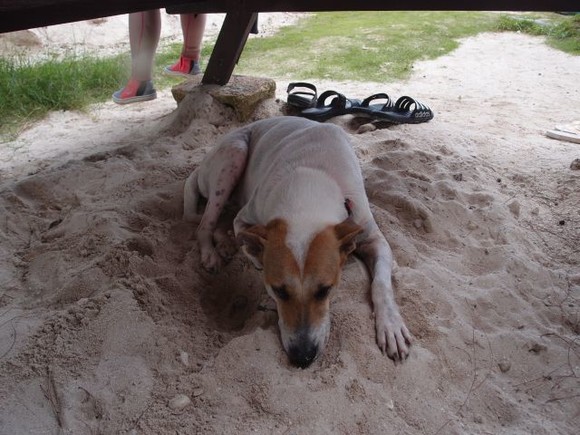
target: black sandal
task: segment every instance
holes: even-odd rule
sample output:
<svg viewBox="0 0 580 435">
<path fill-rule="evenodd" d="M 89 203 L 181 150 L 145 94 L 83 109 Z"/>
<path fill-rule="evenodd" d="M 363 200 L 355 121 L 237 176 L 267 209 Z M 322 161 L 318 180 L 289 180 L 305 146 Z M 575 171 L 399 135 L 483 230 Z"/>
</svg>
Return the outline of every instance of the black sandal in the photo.
<svg viewBox="0 0 580 435">
<path fill-rule="evenodd" d="M 433 119 L 434 115 L 431 109 L 426 105 L 408 96 L 402 96 L 396 101 L 392 110 L 384 112 L 385 116 L 380 118 L 399 123 L 411 123 L 413 124 L 426 122 Z"/>
<path fill-rule="evenodd" d="M 369 117 L 378 120 L 382 120 L 394 123 L 401 124 L 409 123 L 414 124 L 426 122 L 433 119 L 434 115 L 431 109 L 426 105 L 408 96 L 402 96 L 393 104 L 387 94 L 375 94 L 362 102 L 360 107 L 355 107 L 351 109 L 349 113 L 359 116 Z M 371 105 L 369 102 L 376 99 L 386 99 L 387 101 L 384 105 L 376 104 Z"/>
<path fill-rule="evenodd" d="M 359 106 L 352 107 L 350 112 L 356 116 L 361 116 L 375 118 L 378 111 L 379 112 L 385 112 L 393 109 L 393 103 L 390 97 L 385 93 L 378 93 L 365 98 Z M 386 102 L 378 104 L 370 104 L 371 102 L 377 100 L 386 100 Z"/>
<path fill-rule="evenodd" d="M 315 106 L 317 101 L 317 91 L 315 86 L 309 83 L 303 82 L 293 82 L 288 84 L 287 91 L 288 94 L 287 99 L 287 103 L 292 106 L 302 109 L 310 108 Z M 299 89 L 291 93 L 295 88 Z"/>
<path fill-rule="evenodd" d="M 316 103 L 316 107 L 303 110 L 299 115 L 309 119 L 321 122 L 325 121 L 333 117 L 351 113 L 352 108 L 358 106 L 361 104 L 360 100 L 346 98 L 344 95 L 335 91 L 329 90 L 321 94 Z M 333 97 L 335 97 L 327 104 L 327 99 Z"/>
</svg>

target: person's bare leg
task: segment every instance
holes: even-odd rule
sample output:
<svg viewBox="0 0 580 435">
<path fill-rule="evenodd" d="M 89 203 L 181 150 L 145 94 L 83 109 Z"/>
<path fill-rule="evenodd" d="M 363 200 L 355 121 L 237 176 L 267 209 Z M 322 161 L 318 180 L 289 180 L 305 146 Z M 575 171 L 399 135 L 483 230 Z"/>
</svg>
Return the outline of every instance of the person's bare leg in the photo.
<svg viewBox="0 0 580 435">
<path fill-rule="evenodd" d="M 202 41 L 206 23 L 206 14 L 181 14 L 181 23 L 183 34 L 183 46 L 181 55 L 186 58 L 196 61 L 199 61 L 201 52 Z"/>
<path fill-rule="evenodd" d="M 164 72 L 170 75 L 186 76 L 200 74 L 201 70 L 199 62 L 201 53 L 201 49 L 206 20 L 206 14 L 182 14 L 180 16 L 183 35 L 183 42 L 182 51 L 179 60 L 174 64 L 165 68 Z"/>
<path fill-rule="evenodd" d="M 151 80 L 154 58 L 160 36 L 161 26 L 160 10 L 157 9 L 141 12 L 129 14 L 129 32 L 132 63 L 132 71 L 131 78 L 140 81 Z"/>
<path fill-rule="evenodd" d="M 129 34 L 132 64 L 131 69 L 131 76 L 127 84 L 121 89 L 112 94 L 113 101 L 119 104 L 125 104 L 155 99 L 157 95 L 151 80 L 155 53 L 160 37 L 161 23 L 159 10 L 144 11 L 146 12 L 133 13 L 129 15 Z"/>
</svg>

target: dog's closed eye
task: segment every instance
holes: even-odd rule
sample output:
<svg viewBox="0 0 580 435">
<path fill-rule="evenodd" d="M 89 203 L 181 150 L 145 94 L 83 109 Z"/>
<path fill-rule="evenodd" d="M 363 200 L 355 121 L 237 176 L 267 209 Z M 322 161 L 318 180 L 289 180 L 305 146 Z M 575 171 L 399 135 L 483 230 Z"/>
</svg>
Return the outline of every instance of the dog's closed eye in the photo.
<svg viewBox="0 0 580 435">
<path fill-rule="evenodd" d="M 290 298 L 290 296 L 287 290 L 285 285 L 280 285 L 282 286 L 272 286 L 272 289 L 274 293 L 280 300 L 284 301 L 288 301 Z"/>
<path fill-rule="evenodd" d="M 333 286 L 325 285 L 320 284 L 318 289 L 314 295 L 314 298 L 318 301 L 322 301 L 327 298 L 332 287 Z"/>
</svg>

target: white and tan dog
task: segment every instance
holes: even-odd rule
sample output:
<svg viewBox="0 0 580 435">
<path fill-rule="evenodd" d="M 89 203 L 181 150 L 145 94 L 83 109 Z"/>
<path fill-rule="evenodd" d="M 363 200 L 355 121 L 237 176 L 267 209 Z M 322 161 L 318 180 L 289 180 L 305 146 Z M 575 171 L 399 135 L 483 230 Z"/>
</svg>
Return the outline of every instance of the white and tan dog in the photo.
<svg viewBox="0 0 580 435">
<path fill-rule="evenodd" d="M 216 226 L 226 201 L 232 202 L 240 209 L 234 221 L 234 232 L 244 251 L 257 267 L 262 268 L 265 287 L 277 305 L 282 342 L 291 362 L 300 367 L 307 367 L 323 350 L 328 340 L 330 327 L 329 301 L 333 288 L 338 285 L 342 266 L 351 252 L 364 261 L 371 275 L 371 293 L 376 319 L 377 342 L 381 350 L 396 361 L 407 358 L 410 334 L 402 319 L 394 298 L 391 280 L 392 254 L 389 245 L 372 217 L 358 161 L 346 135 L 341 128 L 296 117 L 278 117 L 259 121 L 227 134 L 188 178 L 184 188 L 184 219 L 199 222 L 197 235 L 203 268 L 216 273 L 222 263 L 222 256 L 216 246 Z M 198 214 L 200 195 L 208 199 L 203 214 Z"/>
</svg>

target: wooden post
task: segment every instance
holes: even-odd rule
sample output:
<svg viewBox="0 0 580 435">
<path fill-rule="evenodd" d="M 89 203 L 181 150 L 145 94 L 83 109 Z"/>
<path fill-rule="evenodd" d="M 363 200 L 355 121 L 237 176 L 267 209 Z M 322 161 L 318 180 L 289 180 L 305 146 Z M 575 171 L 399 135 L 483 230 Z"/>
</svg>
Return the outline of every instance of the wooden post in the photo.
<svg viewBox="0 0 580 435">
<path fill-rule="evenodd" d="M 224 85 L 228 82 L 239 59 L 253 25 L 257 21 L 258 13 L 236 9 L 228 12 L 226 16 L 203 77 L 202 84 L 213 84 Z"/>
</svg>

